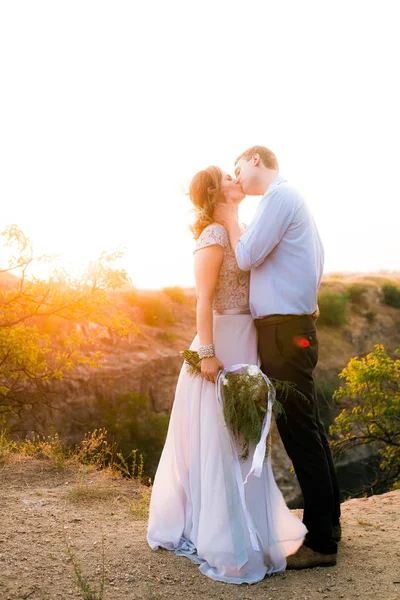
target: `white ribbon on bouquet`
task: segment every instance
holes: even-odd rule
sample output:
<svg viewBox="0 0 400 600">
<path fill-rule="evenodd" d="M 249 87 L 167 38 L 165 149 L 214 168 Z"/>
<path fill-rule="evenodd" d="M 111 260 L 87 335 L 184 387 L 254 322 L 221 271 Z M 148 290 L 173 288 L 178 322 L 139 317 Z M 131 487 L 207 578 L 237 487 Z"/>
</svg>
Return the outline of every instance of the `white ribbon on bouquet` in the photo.
<svg viewBox="0 0 400 600">
<path fill-rule="evenodd" d="M 227 495 L 228 509 L 237 568 L 241 569 L 248 560 L 248 556 L 242 516 L 243 513 L 253 549 L 261 552 L 256 530 L 247 506 L 244 487 L 250 475 L 261 477 L 265 456 L 267 439 L 271 424 L 273 402 L 275 398 L 275 390 L 269 378 L 260 370 L 258 366 L 246 364 L 237 364 L 219 372 L 216 383 L 216 389 L 219 409 L 218 413 L 222 446 L 222 462 Z M 248 374 L 248 368 L 257 369 L 258 374 L 261 373 L 267 385 L 268 394 L 266 415 L 263 420 L 261 435 L 254 451 L 251 468 L 243 482 L 238 453 L 234 441 L 233 435 L 226 425 L 223 414 L 224 399 L 223 394 L 223 379 L 227 373 L 239 373 Z"/>
</svg>

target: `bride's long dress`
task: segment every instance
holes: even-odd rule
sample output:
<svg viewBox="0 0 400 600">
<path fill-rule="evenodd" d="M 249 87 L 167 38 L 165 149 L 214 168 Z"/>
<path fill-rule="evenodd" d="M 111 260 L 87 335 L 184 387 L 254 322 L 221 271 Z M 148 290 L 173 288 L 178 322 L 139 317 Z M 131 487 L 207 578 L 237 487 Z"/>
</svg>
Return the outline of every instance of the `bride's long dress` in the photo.
<svg viewBox="0 0 400 600">
<path fill-rule="evenodd" d="M 163 547 L 187 557 L 200 566 L 200 571 L 212 579 L 234 584 L 259 582 L 268 574 L 284 570 L 286 566 L 286 556 L 295 552 L 301 545 L 307 530 L 301 521 L 288 509 L 274 478 L 269 457 L 264 463 L 261 476 L 250 475 L 244 487 L 247 512 L 259 543 L 252 542 L 242 504 L 236 502 L 227 482 L 226 471 L 226 458 L 222 453 L 221 421 L 215 385 L 201 377 L 191 377 L 183 364 L 179 377 L 166 440 L 154 480 L 150 504 L 147 540 L 153 550 Z M 258 365 L 256 330 L 249 309 L 249 274 L 239 270 L 225 228 L 211 223 L 202 233 L 197 242 L 196 250 L 216 243 L 224 247 L 224 257 L 214 298 L 214 342 L 216 354 L 226 368 L 239 363 Z M 253 447 L 246 462 L 239 461 L 243 482 L 250 469 L 254 451 Z M 190 348 L 196 351 L 200 346 L 197 334 Z M 241 446 L 235 441 L 236 450 L 241 454 Z"/>
</svg>

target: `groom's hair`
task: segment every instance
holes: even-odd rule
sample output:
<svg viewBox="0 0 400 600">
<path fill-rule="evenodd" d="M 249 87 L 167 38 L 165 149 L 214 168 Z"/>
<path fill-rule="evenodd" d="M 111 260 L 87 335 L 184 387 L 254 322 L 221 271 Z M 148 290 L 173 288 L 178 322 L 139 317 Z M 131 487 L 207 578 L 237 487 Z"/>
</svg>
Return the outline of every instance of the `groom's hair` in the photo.
<svg viewBox="0 0 400 600">
<path fill-rule="evenodd" d="M 267 148 L 263 146 L 253 146 L 244 152 L 235 160 L 235 166 L 239 161 L 243 159 L 247 161 L 250 161 L 254 154 L 258 153 L 262 162 L 266 168 L 273 169 L 279 171 L 279 167 L 277 159 L 275 155 L 272 151 Z"/>
</svg>

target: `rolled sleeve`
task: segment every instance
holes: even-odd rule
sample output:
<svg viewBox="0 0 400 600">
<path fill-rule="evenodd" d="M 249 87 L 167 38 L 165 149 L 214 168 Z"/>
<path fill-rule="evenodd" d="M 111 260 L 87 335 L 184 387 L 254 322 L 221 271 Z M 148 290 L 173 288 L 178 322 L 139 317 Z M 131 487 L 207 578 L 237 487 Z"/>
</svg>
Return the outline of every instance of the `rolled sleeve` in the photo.
<svg viewBox="0 0 400 600">
<path fill-rule="evenodd" d="M 246 271 L 260 266 L 275 247 L 279 243 L 293 219 L 295 200 L 290 193 L 285 193 L 277 188 L 263 197 L 259 205 L 255 215 L 245 232 L 236 244 L 235 252 L 238 265 L 241 270 Z"/>
<path fill-rule="evenodd" d="M 241 237 L 236 245 L 235 250 L 236 258 L 239 269 L 243 271 L 247 271 L 251 270 L 252 266 L 249 254 L 244 243 L 243 242 Z"/>
</svg>

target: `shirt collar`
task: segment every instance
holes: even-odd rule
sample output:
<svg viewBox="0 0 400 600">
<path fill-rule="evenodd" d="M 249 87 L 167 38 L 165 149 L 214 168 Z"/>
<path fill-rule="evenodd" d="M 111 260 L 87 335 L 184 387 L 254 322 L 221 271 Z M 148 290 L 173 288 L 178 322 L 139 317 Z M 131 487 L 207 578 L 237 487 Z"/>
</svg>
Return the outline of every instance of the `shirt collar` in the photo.
<svg viewBox="0 0 400 600">
<path fill-rule="evenodd" d="M 281 183 L 287 181 L 287 179 L 282 175 L 278 174 L 275 178 L 269 185 L 266 191 L 268 192 L 270 190 L 276 187 Z"/>
</svg>

